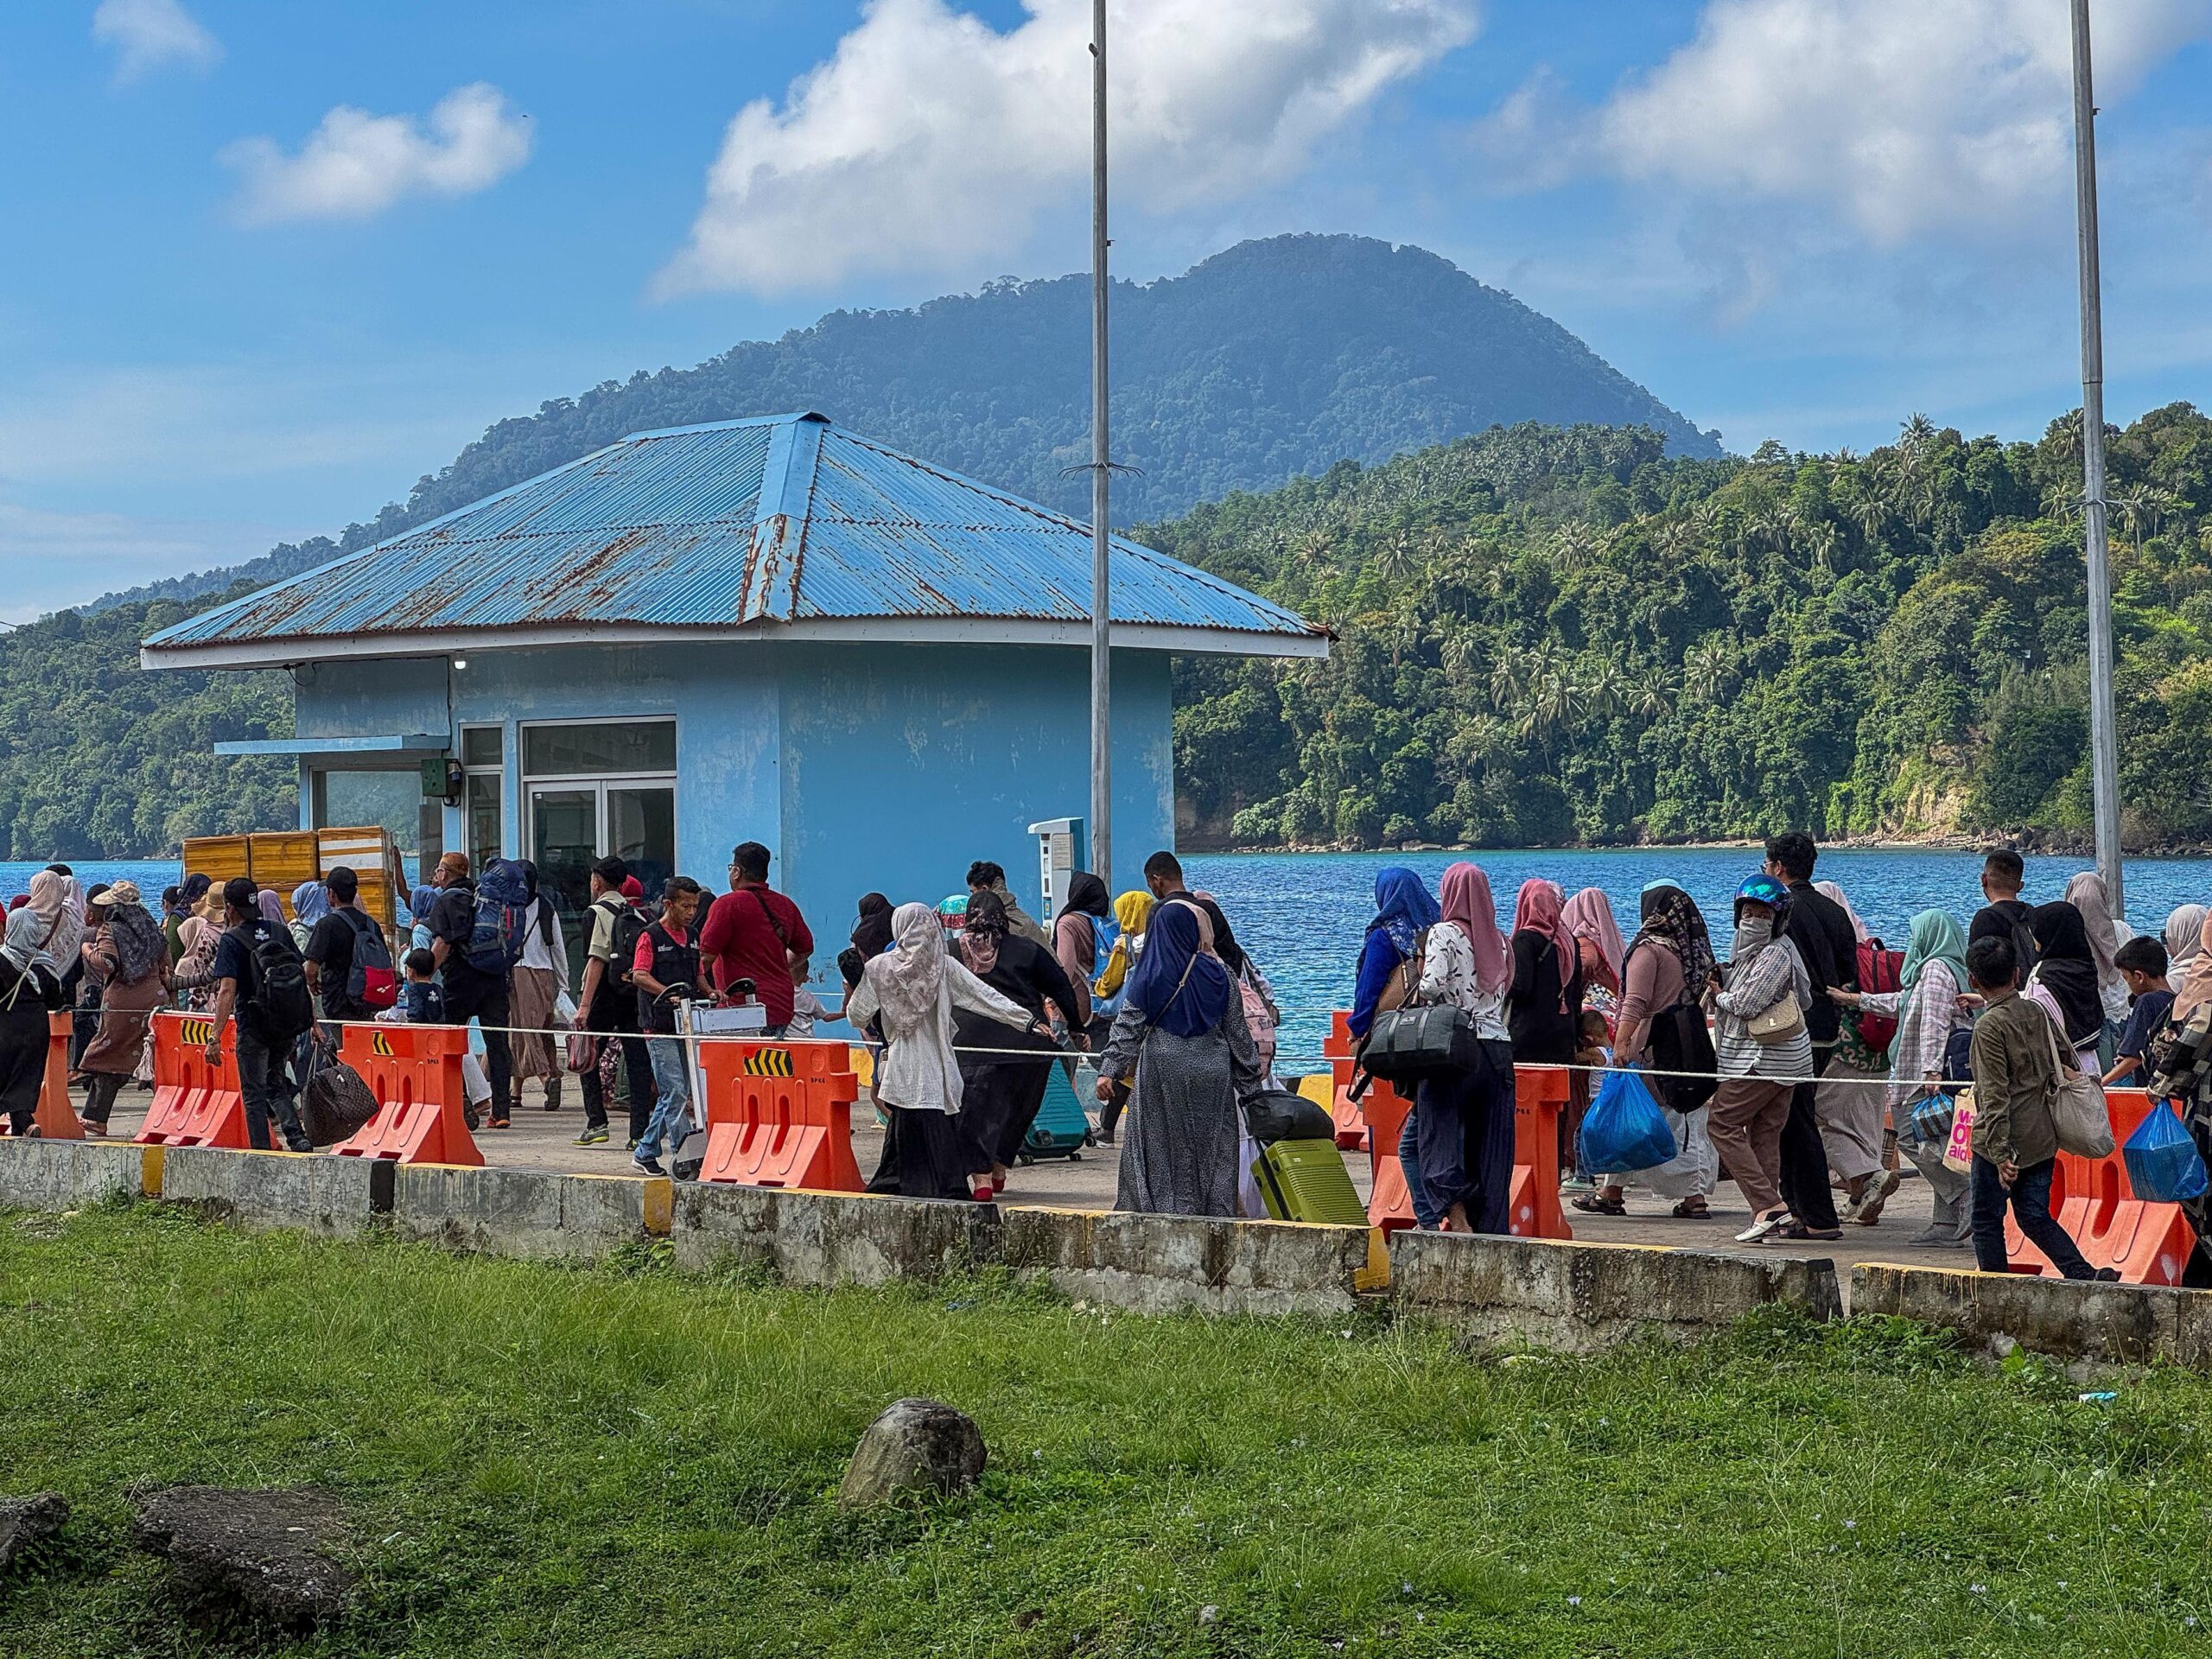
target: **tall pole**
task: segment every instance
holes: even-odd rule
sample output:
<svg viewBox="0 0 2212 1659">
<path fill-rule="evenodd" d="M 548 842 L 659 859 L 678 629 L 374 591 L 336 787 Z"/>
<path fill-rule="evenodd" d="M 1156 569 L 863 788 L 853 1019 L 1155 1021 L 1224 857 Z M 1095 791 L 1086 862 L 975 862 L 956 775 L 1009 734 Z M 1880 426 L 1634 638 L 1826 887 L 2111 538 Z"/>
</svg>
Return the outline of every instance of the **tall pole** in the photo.
<svg viewBox="0 0 2212 1659">
<path fill-rule="evenodd" d="M 2115 918 L 2123 911 L 2112 616 L 2107 517 L 2098 222 L 2088 0 L 2071 0 L 2077 190 L 2077 221 L 2082 323 L 2083 492 L 2089 635 L 2090 712 L 2095 861 Z"/>
<path fill-rule="evenodd" d="M 1108 413 L 1109 287 L 1108 260 L 1106 0 L 1093 0 L 1093 266 L 1092 511 L 1093 559 L 1090 836 L 1090 866 L 1112 892 L 1111 862 L 1109 563 L 1110 535 Z"/>
</svg>

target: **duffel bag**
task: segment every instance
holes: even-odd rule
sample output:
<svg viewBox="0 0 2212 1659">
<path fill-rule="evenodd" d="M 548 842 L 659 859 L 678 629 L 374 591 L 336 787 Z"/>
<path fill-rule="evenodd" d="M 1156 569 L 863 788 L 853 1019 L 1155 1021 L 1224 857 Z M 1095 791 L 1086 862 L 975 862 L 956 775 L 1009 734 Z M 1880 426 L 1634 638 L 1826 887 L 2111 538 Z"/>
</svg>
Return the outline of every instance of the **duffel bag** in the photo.
<svg viewBox="0 0 2212 1659">
<path fill-rule="evenodd" d="M 1474 1069 L 1481 1058 L 1474 1017 L 1455 1004 L 1401 1007 L 1376 1015 L 1358 1058 L 1360 1065 L 1374 1077 L 1395 1084 L 1463 1074 Z"/>
</svg>

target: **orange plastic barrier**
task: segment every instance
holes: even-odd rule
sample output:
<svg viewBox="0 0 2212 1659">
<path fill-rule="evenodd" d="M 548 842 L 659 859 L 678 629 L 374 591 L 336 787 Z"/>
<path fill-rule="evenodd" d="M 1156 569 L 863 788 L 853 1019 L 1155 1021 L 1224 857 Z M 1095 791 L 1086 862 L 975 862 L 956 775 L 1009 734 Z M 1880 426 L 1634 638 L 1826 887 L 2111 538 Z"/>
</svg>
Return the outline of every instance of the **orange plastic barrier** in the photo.
<svg viewBox="0 0 2212 1659">
<path fill-rule="evenodd" d="M 2094 1268 L 2117 1268 L 2124 1283 L 2178 1286 L 2197 1238 L 2179 1205 L 2137 1200 L 2129 1184 L 2121 1148 L 2152 1109 L 2171 1109 L 2139 1090 L 2107 1090 L 2106 1094 L 2116 1148 L 2107 1159 L 2089 1160 L 2063 1152 L 2057 1157 L 2052 1190 L 2052 1212 Z M 2008 1209 L 2005 1224 L 2008 1261 L 2012 1271 L 2055 1276 L 2056 1271 L 2043 1253 L 2025 1240 Z"/>
<path fill-rule="evenodd" d="M 353 1136 L 331 1149 L 338 1155 L 398 1162 L 482 1167 L 485 1161 L 467 1125 L 461 1062 L 467 1047 L 467 1032 L 462 1027 L 392 1024 L 344 1027 L 340 1057 L 361 1076 L 379 1103 L 378 1112 Z"/>
<path fill-rule="evenodd" d="M 1569 1098 L 1570 1073 L 1563 1067 L 1553 1065 L 1516 1065 L 1516 1158 L 1509 1205 L 1510 1230 L 1514 1236 L 1566 1240 L 1574 1236 L 1560 1204 L 1559 1121 Z"/>
<path fill-rule="evenodd" d="M 134 1144 L 248 1149 L 251 1142 L 236 1065 L 234 1024 L 226 1023 L 222 1033 L 219 1065 L 209 1066 L 203 1052 L 213 1028 L 213 1020 L 203 1015 L 157 1013 L 153 1019 L 155 1091 L 152 1105 Z"/>
<path fill-rule="evenodd" d="M 49 1051 L 35 1120 L 40 1136 L 46 1139 L 83 1139 L 85 1134 L 67 1087 L 67 1052 L 73 1033 L 73 1018 L 69 1013 L 49 1013 Z"/>
<path fill-rule="evenodd" d="M 856 1192 L 866 1189 L 852 1153 L 849 1109 L 858 1094 L 858 1078 L 849 1069 L 849 1051 L 836 1044 L 713 1039 L 699 1044 L 698 1068 L 702 1082 L 709 1141 L 698 1179 L 703 1182 Z"/>
<path fill-rule="evenodd" d="M 1331 1034 L 1323 1049 L 1331 1064 L 1333 1083 L 1332 1116 L 1337 1124 L 1336 1144 L 1341 1151 L 1364 1147 L 1370 1156 L 1370 1224 L 1388 1231 L 1414 1226 L 1415 1218 L 1397 1151 L 1402 1128 L 1413 1104 L 1388 1083 L 1371 1079 L 1358 1102 L 1349 1097 L 1355 1071 L 1348 1010 L 1334 1012 Z"/>
</svg>

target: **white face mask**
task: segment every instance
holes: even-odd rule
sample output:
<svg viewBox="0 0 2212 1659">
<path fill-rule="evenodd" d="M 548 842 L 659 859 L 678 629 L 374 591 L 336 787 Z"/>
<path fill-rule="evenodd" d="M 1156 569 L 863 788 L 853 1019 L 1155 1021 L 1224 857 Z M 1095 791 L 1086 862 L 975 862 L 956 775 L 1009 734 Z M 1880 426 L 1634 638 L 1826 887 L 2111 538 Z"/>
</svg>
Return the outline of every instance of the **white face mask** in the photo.
<svg viewBox="0 0 2212 1659">
<path fill-rule="evenodd" d="M 1755 952 L 1771 942 L 1773 936 L 1772 915 L 1746 913 L 1737 923 L 1733 942 L 1733 956 L 1740 958 Z"/>
</svg>

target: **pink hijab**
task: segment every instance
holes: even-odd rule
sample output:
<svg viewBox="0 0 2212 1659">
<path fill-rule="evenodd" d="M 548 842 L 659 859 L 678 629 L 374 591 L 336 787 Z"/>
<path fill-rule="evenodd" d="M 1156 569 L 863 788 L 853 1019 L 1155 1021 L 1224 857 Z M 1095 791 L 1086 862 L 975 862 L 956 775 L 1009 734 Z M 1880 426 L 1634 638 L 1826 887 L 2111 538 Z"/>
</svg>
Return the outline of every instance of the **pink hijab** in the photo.
<svg viewBox="0 0 2212 1659">
<path fill-rule="evenodd" d="M 1440 884 L 1442 919 L 1453 923 L 1471 944 L 1478 988 L 1485 995 L 1494 995 L 1503 989 L 1511 978 L 1508 944 L 1497 925 L 1495 902 L 1486 874 L 1473 863 L 1462 861 L 1447 868 Z"/>
<path fill-rule="evenodd" d="M 1586 887 L 1567 899 L 1560 915 L 1573 937 L 1593 944 L 1605 965 L 1612 988 L 1620 988 L 1626 945 L 1606 894 L 1597 887 Z"/>
<path fill-rule="evenodd" d="M 1517 895 L 1513 931 L 1531 931 L 1549 938 L 1558 954 L 1562 1012 L 1568 1011 L 1567 987 L 1574 976 L 1578 957 L 1576 941 L 1563 920 L 1561 895 L 1558 886 L 1547 879 L 1531 878 L 1522 883 Z"/>
</svg>

